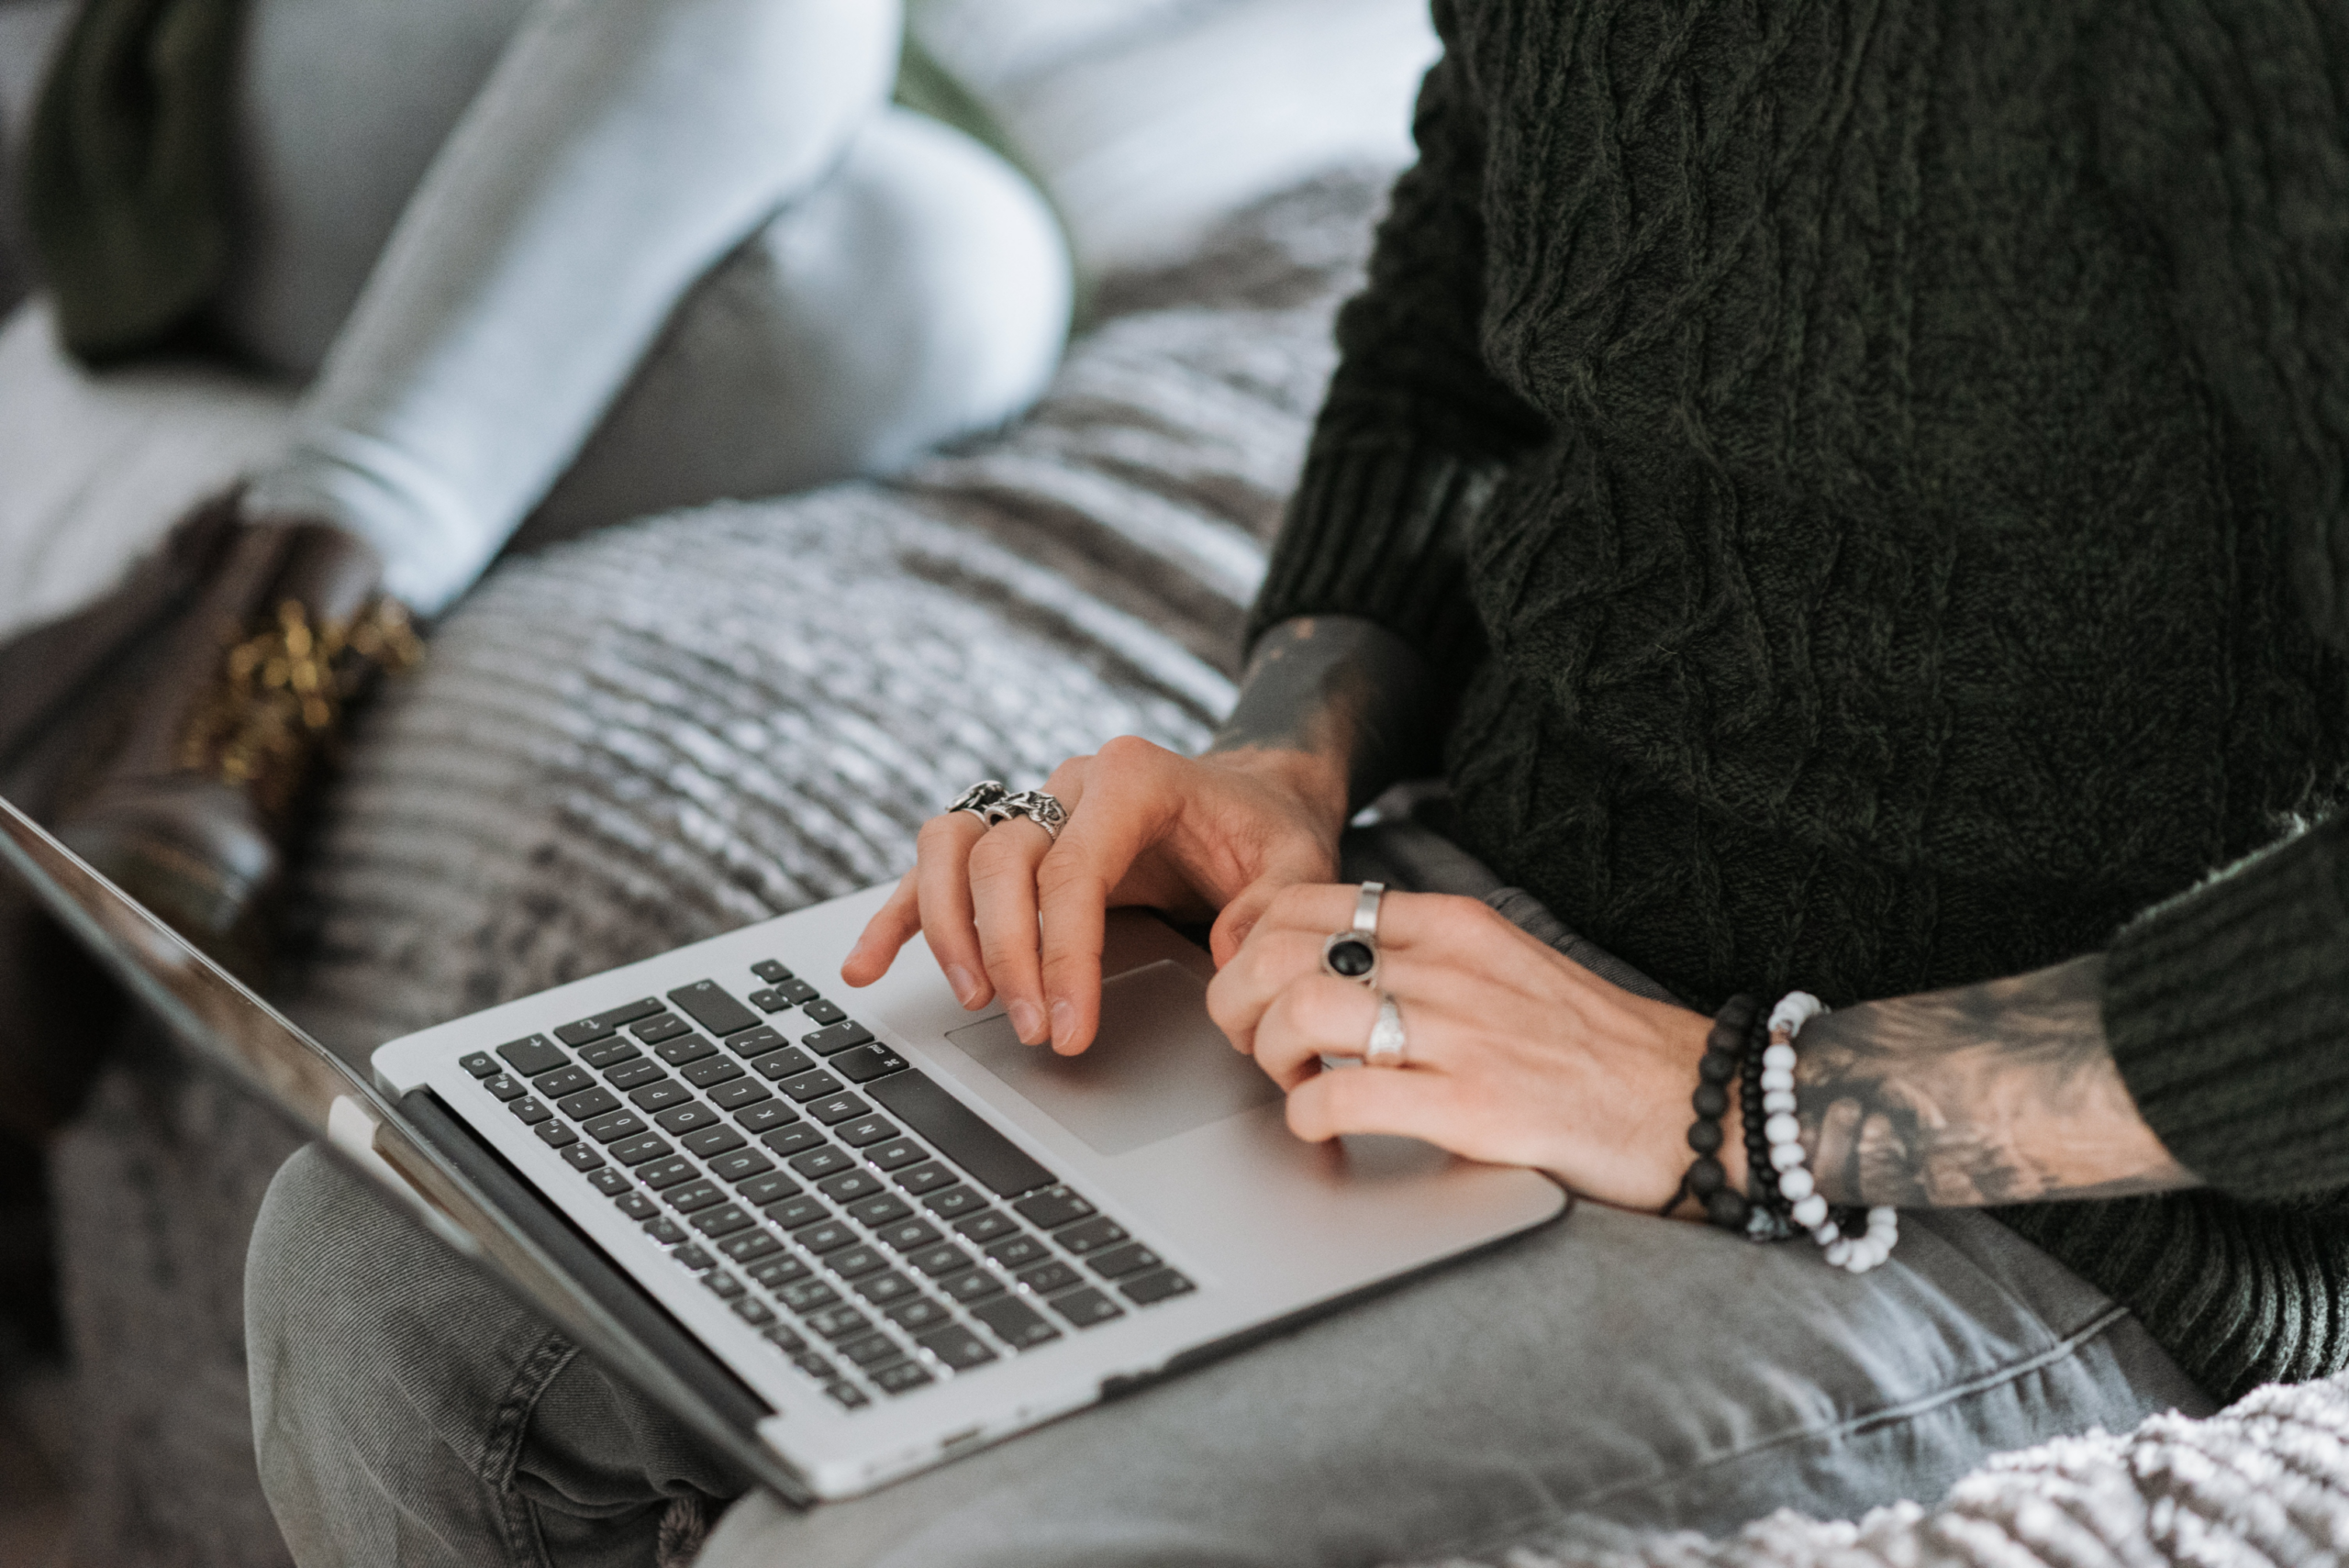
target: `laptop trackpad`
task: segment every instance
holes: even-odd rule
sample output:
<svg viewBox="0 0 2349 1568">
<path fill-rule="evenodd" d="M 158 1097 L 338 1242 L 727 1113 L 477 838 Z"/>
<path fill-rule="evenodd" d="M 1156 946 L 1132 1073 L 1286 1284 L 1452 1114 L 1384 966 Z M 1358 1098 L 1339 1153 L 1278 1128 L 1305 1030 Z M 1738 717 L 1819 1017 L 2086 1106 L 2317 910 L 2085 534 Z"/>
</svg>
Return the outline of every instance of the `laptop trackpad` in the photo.
<svg viewBox="0 0 2349 1568">
<path fill-rule="evenodd" d="M 998 1017 L 948 1031 L 948 1039 L 1103 1156 L 1115 1156 L 1281 1098 L 1281 1089 L 1248 1058 L 1236 1052 L 1209 1018 L 1205 1005 L 1205 981 L 1175 962 L 1161 961 L 1121 974 L 1104 984 L 1099 1036 L 1084 1054 L 1069 1059 L 1020 1042 L 1008 1018 Z"/>
</svg>

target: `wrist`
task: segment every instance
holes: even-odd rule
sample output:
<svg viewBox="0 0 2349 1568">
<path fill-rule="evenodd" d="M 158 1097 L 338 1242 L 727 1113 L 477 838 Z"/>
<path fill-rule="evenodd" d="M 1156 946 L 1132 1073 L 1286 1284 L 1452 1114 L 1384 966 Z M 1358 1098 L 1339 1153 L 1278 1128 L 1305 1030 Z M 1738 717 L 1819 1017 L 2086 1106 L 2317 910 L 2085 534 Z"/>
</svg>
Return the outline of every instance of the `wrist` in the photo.
<svg viewBox="0 0 2349 1568">
<path fill-rule="evenodd" d="M 1348 771 L 1345 760 L 1315 751 L 1246 745 L 1228 749 L 1213 748 L 1200 757 L 1201 762 L 1239 773 L 1291 798 L 1321 836 L 1333 844 L 1350 817 Z"/>
</svg>

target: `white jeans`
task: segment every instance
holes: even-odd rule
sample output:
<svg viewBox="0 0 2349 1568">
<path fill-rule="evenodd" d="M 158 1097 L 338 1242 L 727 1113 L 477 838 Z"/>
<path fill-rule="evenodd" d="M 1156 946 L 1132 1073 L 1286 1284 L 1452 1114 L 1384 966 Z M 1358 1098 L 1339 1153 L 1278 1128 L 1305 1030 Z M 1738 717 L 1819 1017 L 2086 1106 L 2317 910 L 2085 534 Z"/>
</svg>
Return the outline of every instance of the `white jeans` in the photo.
<svg viewBox="0 0 2349 1568">
<path fill-rule="evenodd" d="M 285 458 L 254 477 L 253 506 L 323 515 L 370 539 L 386 559 L 388 587 L 428 614 L 462 594 L 531 512 L 558 532 L 722 496 L 769 495 L 896 466 L 925 446 L 1009 418 L 1042 389 L 1065 339 L 1072 284 L 1064 246 L 1041 197 L 1001 161 L 957 132 L 885 106 L 901 27 L 895 0 L 255 0 L 240 86 L 239 254 L 217 322 L 230 344 L 272 369 L 310 379 Z"/>
</svg>

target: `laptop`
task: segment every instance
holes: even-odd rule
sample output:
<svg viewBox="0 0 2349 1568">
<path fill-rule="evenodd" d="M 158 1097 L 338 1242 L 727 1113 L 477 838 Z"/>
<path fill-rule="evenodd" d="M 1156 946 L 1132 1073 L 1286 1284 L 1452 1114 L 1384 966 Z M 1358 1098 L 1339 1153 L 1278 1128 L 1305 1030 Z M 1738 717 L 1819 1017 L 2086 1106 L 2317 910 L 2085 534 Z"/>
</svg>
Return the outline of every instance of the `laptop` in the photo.
<svg viewBox="0 0 2349 1568">
<path fill-rule="evenodd" d="M 1211 960 L 1174 929 L 1141 911 L 1110 917 L 1098 1040 L 1073 1060 L 1021 1044 L 1001 1012 L 966 1013 L 918 943 L 867 991 L 846 990 L 839 968 L 886 887 L 822 904 L 389 1041 L 356 1073 L 0 799 L 0 856 L 190 1048 L 254 1087 L 413 1215 L 766 1486 L 800 1504 L 852 1496 L 1196 1364 L 1562 1216 L 1568 1195 L 1541 1174 L 1464 1162 L 1415 1140 L 1364 1137 L 1310 1146 L 1286 1131 L 1281 1091 L 1217 1031 L 1204 1007 Z"/>
</svg>

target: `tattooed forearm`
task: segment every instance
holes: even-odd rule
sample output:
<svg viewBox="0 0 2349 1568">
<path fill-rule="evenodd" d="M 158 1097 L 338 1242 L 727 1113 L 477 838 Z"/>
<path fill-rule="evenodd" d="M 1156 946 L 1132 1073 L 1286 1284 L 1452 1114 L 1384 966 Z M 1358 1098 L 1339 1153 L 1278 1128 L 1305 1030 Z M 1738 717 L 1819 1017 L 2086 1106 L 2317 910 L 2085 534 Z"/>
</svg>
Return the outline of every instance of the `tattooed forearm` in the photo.
<svg viewBox="0 0 2349 1568">
<path fill-rule="evenodd" d="M 2196 1176 L 2171 1156 L 2139 1115 L 2105 1041 L 2099 1002 L 2102 958 L 2092 955 L 2031 974 L 1916 996 L 1865 1004 L 1820 1016 L 1801 1030 L 1797 1073 L 1803 1141 L 1820 1191 L 1832 1201 L 1921 1207 L 1966 1207 L 2149 1193 L 2198 1184 Z"/>
<path fill-rule="evenodd" d="M 1216 753 L 1258 749 L 1308 751 L 1335 759 L 1343 765 L 1351 806 L 1360 806 L 1394 781 L 1434 771 L 1442 706 L 1428 665 L 1408 644 L 1373 622 L 1348 617 L 1310 617 L 1285 621 L 1268 630 L 1256 645 L 1234 709 L 1209 749 Z"/>
</svg>

